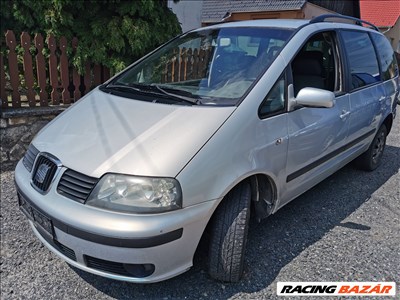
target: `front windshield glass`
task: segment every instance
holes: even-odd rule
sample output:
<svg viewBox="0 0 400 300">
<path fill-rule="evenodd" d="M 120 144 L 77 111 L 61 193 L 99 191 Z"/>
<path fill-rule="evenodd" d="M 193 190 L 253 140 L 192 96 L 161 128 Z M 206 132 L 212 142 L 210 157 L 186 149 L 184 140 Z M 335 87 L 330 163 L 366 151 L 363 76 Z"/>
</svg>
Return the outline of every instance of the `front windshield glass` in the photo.
<svg viewBox="0 0 400 300">
<path fill-rule="evenodd" d="M 147 93 L 154 92 L 164 96 L 175 97 L 183 101 L 206 105 L 236 105 L 259 75 L 266 70 L 290 36 L 293 30 L 278 28 L 244 27 L 242 28 L 230 28 L 208 29 L 187 33 L 172 41 L 126 71 L 111 82 L 108 86 L 121 87 L 126 89 L 131 88 L 133 93 L 143 91 Z"/>
</svg>

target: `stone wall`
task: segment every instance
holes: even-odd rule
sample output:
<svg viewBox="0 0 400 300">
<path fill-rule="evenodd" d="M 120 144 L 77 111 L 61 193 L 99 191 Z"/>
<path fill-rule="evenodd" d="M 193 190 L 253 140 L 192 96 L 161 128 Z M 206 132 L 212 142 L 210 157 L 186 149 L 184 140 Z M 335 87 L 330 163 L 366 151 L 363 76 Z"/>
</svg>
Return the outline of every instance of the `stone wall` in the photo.
<svg viewBox="0 0 400 300">
<path fill-rule="evenodd" d="M 9 109 L 5 110 L 1 113 L 0 126 L 0 148 L 1 170 L 10 170 L 14 169 L 17 163 L 23 156 L 31 141 L 41 128 L 42 128 L 57 115 L 66 109 L 66 106 L 58 107 L 52 107 L 40 108 L 42 107 L 29 108 Z"/>
</svg>

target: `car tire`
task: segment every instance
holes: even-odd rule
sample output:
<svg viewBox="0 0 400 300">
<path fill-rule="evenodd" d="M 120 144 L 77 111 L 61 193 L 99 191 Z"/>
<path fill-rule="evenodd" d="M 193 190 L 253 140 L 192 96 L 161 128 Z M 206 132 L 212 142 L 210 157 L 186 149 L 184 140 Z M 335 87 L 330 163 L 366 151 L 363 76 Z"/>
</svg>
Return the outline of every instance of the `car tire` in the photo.
<svg viewBox="0 0 400 300">
<path fill-rule="evenodd" d="M 221 203 L 216 210 L 212 219 L 209 246 L 209 273 L 212 278 L 226 282 L 235 282 L 239 281 L 243 273 L 244 259 L 249 223 L 250 214 L 251 192 L 250 184 L 246 182 L 237 186 L 225 196 Z"/>
<path fill-rule="evenodd" d="M 360 168 L 368 171 L 372 171 L 376 169 L 381 163 L 384 150 L 386 143 L 387 129 L 384 123 L 379 129 L 369 147 L 367 151 L 360 156 L 357 160 L 357 163 Z"/>
</svg>

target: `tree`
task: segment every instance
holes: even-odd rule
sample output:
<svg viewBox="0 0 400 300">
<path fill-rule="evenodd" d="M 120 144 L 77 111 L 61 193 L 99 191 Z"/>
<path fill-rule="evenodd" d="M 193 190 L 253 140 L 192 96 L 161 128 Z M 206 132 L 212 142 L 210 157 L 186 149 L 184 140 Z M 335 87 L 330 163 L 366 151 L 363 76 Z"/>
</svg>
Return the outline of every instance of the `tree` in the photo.
<svg viewBox="0 0 400 300">
<path fill-rule="evenodd" d="M 117 71 L 123 68 L 159 45 L 181 32 L 180 26 L 176 16 L 166 5 L 167 1 L 161 0 L 138 0 L 134 1 L 112 0 L 23 0 L 1 1 L 0 17 L 2 33 L 9 28 L 19 35 L 23 30 L 32 33 L 42 33 L 46 35 L 52 33 L 57 37 L 66 36 L 70 42 L 75 35 L 79 41 L 77 52 L 72 59 L 74 65 L 83 71 L 83 64 L 88 61 L 102 64 Z"/>
</svg>

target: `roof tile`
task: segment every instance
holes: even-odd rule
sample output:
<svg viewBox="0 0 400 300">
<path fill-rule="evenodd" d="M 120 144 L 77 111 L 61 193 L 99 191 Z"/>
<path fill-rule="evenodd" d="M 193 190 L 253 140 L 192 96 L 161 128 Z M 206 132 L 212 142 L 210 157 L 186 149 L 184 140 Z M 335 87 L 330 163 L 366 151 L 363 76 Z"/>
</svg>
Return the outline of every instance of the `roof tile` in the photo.
<svg viewBox="0 0 400 300">
<path fill-rule="evenodd" d="M 400 15 L 400 0 L 381 0 L 369 1 L 363 0 L 365 1 L 360 1 L 360 9 L 361 19 L 368 21 L 379 27 L 393 27 L 398 19 Z"/>
<path fill-rule="evenodd" d="M 298 10 L 302 8 L 306 2 L 306 0 L 251 0 L 253 1 L 245 0 L 203 0 L 203 4 L 202 19 L 203 22 L 218 22 L 225 16 L 227 12 L 242 12 L 265 11 L 292 10 Z"/>
</svg>

